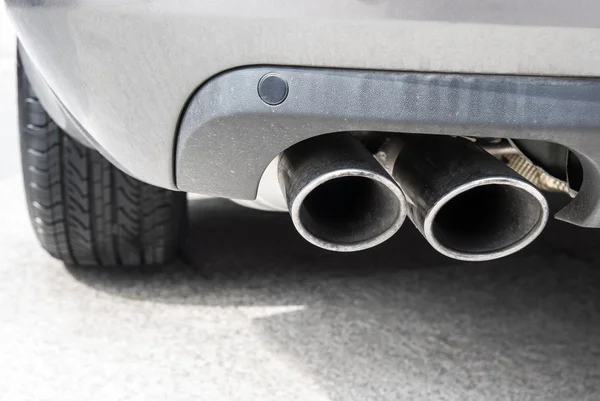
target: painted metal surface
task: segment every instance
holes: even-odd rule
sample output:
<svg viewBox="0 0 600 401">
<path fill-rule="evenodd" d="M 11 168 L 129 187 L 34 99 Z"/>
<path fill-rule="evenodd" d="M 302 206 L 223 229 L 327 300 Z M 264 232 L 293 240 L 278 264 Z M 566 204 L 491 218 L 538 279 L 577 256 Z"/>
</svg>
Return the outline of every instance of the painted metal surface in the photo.
<svg viewBox="0 0 600 401">
<path fill-rule="evenodd" d="M 460 0 L 449 2 L 441 0 L 305 0 L 300 2 L 273 0 L 5 0 L 20 39 L 45 80 L 72 114 L 100 145 L 131 173 L 142 180 L 174 189 L 173 148 L 180 113 L 187 100 L 198 86 L 214 75 L 235 67 L 257 64 L 288 65 L 415 71 L 584 76 L 600 75 L 600 4 L 595 0 L 536 0 L 525 2 L 518 0 Z"/>
</svg>

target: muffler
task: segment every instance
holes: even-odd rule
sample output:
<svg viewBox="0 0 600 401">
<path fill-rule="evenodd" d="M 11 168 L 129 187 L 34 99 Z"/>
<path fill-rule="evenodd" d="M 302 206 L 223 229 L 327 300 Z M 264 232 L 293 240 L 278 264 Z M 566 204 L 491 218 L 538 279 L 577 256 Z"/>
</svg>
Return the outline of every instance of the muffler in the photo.
<svg viewBox="0 0 600 401">
<path fill-rule="evenodd" d="M 391 177 L 360 142 L 349 134 L 328 134 L 304 141 L 293 146 L 281 155 L 278 168 L 280 185 L 284 194 L 293 223 L 298 231 L 306 240 L 319 247 L 333 251 L 346 252 L 362 250 L 378 245 L 392 236 L 401 226 L 406 216 L 407 209 L 405 197 L 398 186 Z"/>
<path fill-rule="evenodd" d="M 538 189 L 503 163 L 466 139 L 425 135 L 408 135 L 389 139 L 386 149 L 389 158 L 394 158 L 393 175 L 409 201 L 409 217 L 433 247 L 443 254 L 455 259 L 469 261 L 482 261 L 500 258 L 516 252 L 528 245 L 541 233 L 548 219 L 549 209 L 546 199 Z"/>
</svg>

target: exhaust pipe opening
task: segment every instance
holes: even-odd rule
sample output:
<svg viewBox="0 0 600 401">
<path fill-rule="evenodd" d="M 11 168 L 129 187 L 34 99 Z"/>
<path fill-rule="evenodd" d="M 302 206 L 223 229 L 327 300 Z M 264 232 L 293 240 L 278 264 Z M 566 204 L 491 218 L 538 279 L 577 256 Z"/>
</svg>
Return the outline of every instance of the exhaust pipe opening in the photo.
<svg viewBox="0 0 600 401">
<path fill-rule="evenodd" d="M 480 258 L 500 257 L 505 253 L 512 253 L 525 246 L 535 238 L 534 233 L 541 230 L 545 224 L 545 211 L 536 193 L 531 193 L 528 187 L 522 187 L 520 181 L 499 183 L 489 182 L 469 188 L 462 188 L 443 199 L 431 213 L 425 223 L 425 231 L 432 240 L 434 246 L 444 254 L 461 255 L 462 260 L 470 256 L 475 259 Z"/>
<path fill-rule="evenodd" d="M 406 216 L 407 210 L 405 197 L 397 184 L 373 156 L 359 141 L 348 134 L 329 134 L 299 143 L 282 154 L 279 163 L 279 174 L 280 184 L 285 195 L 292 221 L 300 234 L 311 243 L 325 249 L 342 252 L 358 251 L 378 245 L 391 237 L 401 226 Z"/>
<path fill-rule="evenodd" d="M 409 200 L 409 216 L 415 225 L 433 247 L 441 253 L 457 260 L 474 261 L 485 261 L 507 256 L 520 250 L 536 239 L 543 230 L 548 219 L 549 207 L 542 193 L 533 185 L 503 163 L 465 139 L 424 135 L 407 135 L 390 140 L 385 147 L 385 153 L 394 157 L 393 175 Z"/>
<path fill-rule="evenodd" d="M 325 181 L 313 189 L 305 198 L 295 200 L 299 206 L 297 214 L 293 211 L 292 217 L 297 226 L 308 234 L 326 243 L 336 244 L 335 249 L 357 247 L 361 244 L 372 246 L 381 235 L 385 236 L 391 229 L 395 232 L 399 218 L 403 215 L 402 206 L 394 190 L 386 185 L 371 178 L 359 176 L 345 176 Z"/>
</svg>

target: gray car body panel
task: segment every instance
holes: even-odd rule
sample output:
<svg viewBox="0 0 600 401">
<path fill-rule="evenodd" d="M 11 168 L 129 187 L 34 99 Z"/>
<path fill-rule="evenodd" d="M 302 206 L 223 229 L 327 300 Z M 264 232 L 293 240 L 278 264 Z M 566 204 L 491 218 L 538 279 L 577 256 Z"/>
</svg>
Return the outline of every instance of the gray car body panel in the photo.
<svg viewBox="0 0 600 401">
<path fill-rule="evenodd" d="M 152 184 L 175 189 L 174 152 L 179 119 L 186 103 L 197 87 L 219 73 L 237 67 L 260 64 L 407 71 L 567 76 L 600 76 L 600 4 L 595 0 L 538 0 L 526 2 L 519 0 L 458 0 L 450 2 L 441 0 L 306 0 L 302 1 L 260 0 L 6 0 L 20 40 L 44 80 L 71 114 L 102 149 L 134 176 Z"/>
</svg>

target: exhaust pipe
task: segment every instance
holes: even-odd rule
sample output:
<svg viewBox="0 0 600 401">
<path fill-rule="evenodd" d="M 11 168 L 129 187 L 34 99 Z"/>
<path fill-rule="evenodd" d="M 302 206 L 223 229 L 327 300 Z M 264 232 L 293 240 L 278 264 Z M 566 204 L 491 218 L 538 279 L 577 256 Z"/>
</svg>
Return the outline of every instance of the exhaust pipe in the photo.
<svg viewBox="0 0 600 401">
<path fill-rule="evenodd" d="M 278 167 L 279 181 L 286 200 L 293 223 L 298 231 L 306 240 L 319 247 L 329 250 L 343 252 L 359 251 L 378 245 L 392 236 L 401 226 L 406 216 L 407 210 L 405 197 L 398 186 L 391 177 L 360 142 L 349 134 L 328 134 L 304 141 L 293 146 L 281 155 Z"/>
<path fill-rule="evenodd" d="M 408 135 L 391 139 L 387 146 L 388 158 L 397 156 L 393 169 L 393 175 L 409 201 L 409 217 L 433 247 L 441 253 L 455 259 L 467 261 L 483 261 L 496 259 L 515 253 L 529 244 L 541 233 L 548 219 L 549 209 L 546 199 L 538 189 L 504 164 L 466 139 L 423 135 Z"/>
</svg>

